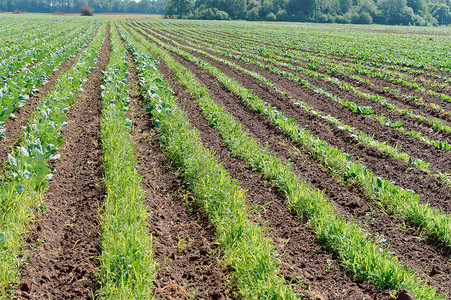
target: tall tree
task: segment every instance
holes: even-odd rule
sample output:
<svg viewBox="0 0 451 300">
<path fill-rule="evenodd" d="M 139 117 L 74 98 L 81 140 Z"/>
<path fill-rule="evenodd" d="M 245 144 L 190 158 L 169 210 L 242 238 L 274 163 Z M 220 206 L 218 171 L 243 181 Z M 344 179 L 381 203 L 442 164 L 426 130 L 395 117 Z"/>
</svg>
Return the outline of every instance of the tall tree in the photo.
<svg viewBox="0 0 451 300">
<path fill-rule="evenodd" d="M 169 0 L 168 3 L 166 15 L 171 16 L 183 16 L 187 14 L 189 10 L 190 2 L 187 0 Z"/>
<path fill-rule="evenodd" d="M 402 12 L 407 3 L 407 0 L 379 0 L 377 4 L 379 8 L 380 9 L 385 12 L 385 14 L 387 17 L 388 24 L 393 25 L 400 24 Z"/>
<path fill-rule="evenodd" d="M 427 10 L 427 5 L 425 0 L 407 0 L 407 6 L 411 7 L 412 8 L 414 13 L 419 14 L 425 14 Z"/>
</svg>

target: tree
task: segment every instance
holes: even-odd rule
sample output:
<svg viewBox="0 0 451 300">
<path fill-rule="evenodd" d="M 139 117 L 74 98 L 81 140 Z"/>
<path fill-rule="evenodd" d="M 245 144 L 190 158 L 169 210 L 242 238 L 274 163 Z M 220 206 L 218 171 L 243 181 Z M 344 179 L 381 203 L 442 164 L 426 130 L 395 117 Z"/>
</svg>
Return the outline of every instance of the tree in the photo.
<svg viewBox="0 0 451 300">
<path fill-rule="evenodd" d="M 379 0 L 377 4 L 379 8 L 380 9 L 385 12 L 385 14 L 387 17 L 387 23 L 391 25 L 397 25 L 401 23 L 401 16 L 403 8 L 407 5 L 407 0 Z"/>
<path fill-rule="evenodd" d="M 373 20 L 369 12 L 364 11 L 360 13 L 359 18 L 359 24 L 372 24 Z"/>
<path fill-rule="evenodd" d="M 425 0 L 407 0 L 407 6 L 412 8 L 412 9 L 415 14 L 419 14 L 422 15 L 426 13 L 427 11 L 427 5 Z"/>
<path fill-rule="evenodd" d="M 433 17 L 437 20 L 439 25 L 443 25 L 450 24 L 451 22 L 451 16 L 450 7 L 443 3 L 439 3 L 441 4 L 433 4 L 431 7 L 431 13 Z"/>
<path fill-rule="evenodd" d="M 317 5 L 316 0 L 290 0 L 287 4 L 287 13 L 291 15 L 297 15 L 301 11 L 303 15 L 308 16 L 312 16 L 315 12 L 317 8 Z"/>
<path fill-rule="evenodd" d="M 82 16 L 93 16 L 93 11 L 91 7 L 88 5 L 86 4 L 81 7 L 80 12 Z"/>
<path fill-rule="evenodd" d="M 179 17 L 183 16 L 187 14 L 189 10 L 190 2 L 187 0 L 170 0 L 166 3 L 168 3 L 168 5 L 166 9 L 166 16 L 171 16 L 171 17 L 175 16 L 179 16 Z"/>
<path fill-rule="evenodd" d="M 247 18 L 248 20 L 255 21 L 260 19 L 260 10 L 261 6 L 257 6 L 248 11 Z"/>
<path fill-rule="evenodd" d="M 276 21 L 276 15 L 274 13 L 270 12 L 266 17 L 266 20 L 269 21 Z"/>
<path fill-rule="evenodd" d="M 316 0 L 316 3 L 315 12 L 317 12 L 332 15 L 338 13 L 340 10 L 340 4 L 339 0 Z"/>
<path fill-rule="evenodd" d="M 351 9 L 352 5 L 352 0 L 341 0 L 339 1 L 340 3 L 340 9 L 341 13 L 345 14 L 346 13 Z"/>
</svg>

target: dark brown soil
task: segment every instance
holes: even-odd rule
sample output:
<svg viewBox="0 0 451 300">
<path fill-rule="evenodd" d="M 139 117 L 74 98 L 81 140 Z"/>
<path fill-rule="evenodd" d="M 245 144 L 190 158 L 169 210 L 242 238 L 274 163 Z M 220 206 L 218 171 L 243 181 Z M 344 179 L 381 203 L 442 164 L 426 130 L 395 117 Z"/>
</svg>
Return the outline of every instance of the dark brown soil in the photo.
<svg viewBox="0 0 451 300">
<path fill-rule="evenodd" d="M 63 73 L 70 69 L 77 60 L 80 54 L 89 44 L 88 42 L 79 53 L 65 61 L 59 68 L 59 70 L 57 71 L 48 78 L 48 83 L 40 87 L 38 91 L 31 96 L 25 106 L 20 108 L 14 112 L 17 118 L 15 119 L 10 118 L 5 122 L 4 126 L 6 130 L 4 137 L 0 142 L 0 170 L 5 170 L 7 157 L 14 147 L 17 146 L 19 136 L 22 130 L 22 126 L 26 125 L 28 119 L 38 104 L 40 99 L 45 97 L 51 89 L 61 73 Z M 97 34 L 98 27 L 95 33 Z"/>
<path fill-rule="evenodd" d="M 227 91 L 215 80 L 195 65 L 173 54 L 176 60 L 193 71 L 210 90 L 213 98 L 220 103 L 242 123 L 247 131 L 262 144 L 266 145 L 283 160 L 293 162 L 293 170 L 302 177 L 308 178 L 314 187 L 325 191 L 327 197 L 335 202 L 340 213 L 344 215 L 350 220 L 356 219 L 372 232 L 380 235 L 387 240 L 386 244 L 390 244 L 390 250 L 407 263 L 410 268 L 415 268 L 420 277 L 427 280 L 431 284 L 438 287 L 440 292 L 446 292 L 451 288 L 450 281 L 450 273 L 451 267 L 447 260 L 449 253 L 447 249 L 442 252 L 433 248 L 426 243 L 419 242 L 412 235 L 393 223 L 387 215 L 379 213 L 377 209 L 366 203 L 355 194 L 362 195 L 361 191 L 355 191 L 353 187 L 344 187 L 338 182 L 331 178 L 309 159 L 308 154 L 302 151 L 296 155 L 297 146 L 285 137 L 281 131 L 277 129 L 264 118 L 255 113 L 251 109 L 244 107 L 236 97 L 231 97 Z M 229 165 L 237 166 L 240 162 L 227 157 L 229 153 L 222 154 L 227 145 L 221 144 L 213 148 L 224 161 L 226 167 L 231 174 L 245 185 L 247 181 L 243 176 L 228 168 Z M 269 189 L 262 183 L 263 179 L 259 178 L 256 182 L 247 186 L 249 190 L 248 194 L 259 193 Z M 279 214 L 273 221 L 275 225 L 270 225 L 270 230 L 278 230 L 277 226 L 284 227 L 288 222 L 289 218 Z M 267 195 L 261 199 L 266 199 L 262 204 L 274 201 L 274 214 L 279 213 L 283 199 L 276 193 L 279 200 L 273 200 Z M 185 109 L 190 112 L 190 117 L 198 129 L 200 117 L 195 114 L 196 107 L 191 106 Z M 300 242 L 288 231 L 283 234 L 276 234 L 276 238 L 287 237 L 288 241 Z M 171 80 L 172 75 L 161 65 L 163 72 L 171 83 L 176 86 Z M 215 139 L 210 136 L 203 138 L 204 143 L 209 144 Z M 431 269 L 436 268 L 442 271 L 436 274 Z M 239 78 L 240 83 L 247 80 L 243 78 Z M 282 249 L 286 256 L 289 251 Z M 270 186 L 270 190 L 275 191 L 275 187 Z M 178 95 L 180 98 L 180 90 L 176 89 Z M 229 164 L 228 159 L 233 161 Z M 295 255 L 300 252 L 294 251 Z M 299 262 L 294 265 L 299 266 Z M 296 232 L 296 236 L 300 233 Z"/>
<path fill-rule="evenodd" d="M 282 96 L 273 89 L 265 85 L 258 80 L 244 74 L 239 71 L 224 64 L 194 52 L 190 53 L 194 55 L 198 56 L 215 66 L 221 69 L 221 71 L 235 79 L 248 89 L 252 89 L 261 99 L 275 106 L 288 117 L 293 117 L 301 127 L 309 129 L 315 135 L 325 140 L 330 144 L 334 145 L 355 157 L 360 157 L 364 164 L 372 169 L 376 175 L 389 178 L 401 186 L 413 190 L 419 194 L 424 202 L 428 201 L 432 205 L 442 209 L 446 212 L 451 212 L 451 188 L 436 178 L 429 176 L 423 172 L 412 168 L 409 164 L 395 159 L 384 153 L 370 148 L 366 148 L 351 138 L 349 133 L 341 131 L 334 126 L 330 126 L 326 121 L 321 118 L 313 116 L 300 110 L 287 96 Z M 444 166 L 442 163 L 440 170 L 445 172 L 451 168 L 451 158 Z M 367 125 L 369 135 L 376 134 L 376 129 Z M 410 146 L 415 151 L 412 156 L 420 155 L 420 151 L 412 146 L 419 146 L 416 144 Z M 450 156 L 449 154 L 444 154 L 440 152 L 444 158 Z M 351 122 L 347 123 L 355 126 L 355 122 Z M 315 102 L 321 104 L 321 100 L 319 99 Z M 315 100 L 310 96 L 310 102 Z M 268 75 L 260 72 L 263 76 Z M 355 127 L 361 129 L 359 125 Z M 431 155 L 429 158 L 434 159 Z M 338 117 L 334 113 L 333 116 Z M 388 139 L 380 139 L 384 141 Z M 425 161 L 431 161 L 427 159 Z"/>
<path fill-rule="evenodd" d="M 186 189 L 182 178 L 174 173 L 177 171 L 170 168 L 170 163 L 163 154 L 158 141 L 159 137 L 154 128 L 150 116 L 145 112 L 144 105 L 138 93 L 134 90 L 130 107 L 130 117 L 133 123 L 133 133 L 136 143 L 135 149 L 138 157 L 138 170 L 143 177 L 142 186 L 146 194 L 147 204 L 150 212 L 149 225 L 153 240 L 153 247 L 155 251 L 154 259 L 159 264 L 155 281 L 155 295 L 160 299 L 225 299 L 233 299 L 233 288 L 227 285 L 227 281 L 231 274 L 231 270 L 226 269 L 218 263 L 221 258 L 220 250 L 215 241 L 214 230 L 203 213 L 195 206 L 193 198 Z M 136 68 L 129 69 L 131 86 L 136 85 L 137 81 Z"/>
<path fill-rule="evenodd" d="M 355 283 L 347 273 L 339 266 L 339 262 L 317 242 L 314 234 L 310 232 L 304 222 L 300 222 L 285 207 L 285 200 L 274 185 L 268 182 L 261 176 L 252 172 L 252 168 L 242 161 L 231 155 L 226 145 L 216 131 L 208 125 L 208 121 L 202 115 L 199 107 L 195 104 L 190 96 L 174 78 L 171 70 L 160 60 L 160 70 L 171 84 L 179 100 L 181 107 L 189 113 L 190 125 L 196 128 L 199 132 L 202 143 L 217 154 L 231 176 L 241 182 L 241 187 L 247 190 L 246 195 L 251 207 L 266 205 L 264 209 L 259 210 L 257 220 L 261 217 L 264 225 L 268 226 L 267 233 L 273 240 L 279 253 L 284 254 L 280 258 L 282 262 L 281 273 L 286 279 L 287 283 L 292 282 L 300 292 L 306 293 L 306 299 L 389 299 L 388 291 L 379 291 L 373 286 L 362 283 Z M 215 97 L 223 99 L 228 96 L 222 94 Z"/>
<path fill-rule="evenodd" d="M 99 133 L 100 127 L 100 86 L 102 82 L 101 72 L 107 66 L 111 50 L 109 42 L 109 26 L 107 26 L 108 35 L 103 45 L 99 60 L 94 70 L 88 77 L 78 101 L 67 115 L 68 124 L 63 128 L 62 132 L 65 142 L 60 148 L 61 157 L 54 165 L 57 171 L 45 195 L 44 202 L 48 205 L 46 213 L 36 221 L 32 228 L 32 232 L 28 238 L 26 247 L 30 249 L 31 257 L 28 262 L 23 265 L 21 272 L 21 281 L 12 299 L 92 299 L 95 291 L 95 276 L 97 263 L 95 259 L 99 254 L 99 232 L 98 210 L 103 200 L 104 193 L 101 187 L 102 176 L 101 157 L 102 153 Z"/>
</svg>

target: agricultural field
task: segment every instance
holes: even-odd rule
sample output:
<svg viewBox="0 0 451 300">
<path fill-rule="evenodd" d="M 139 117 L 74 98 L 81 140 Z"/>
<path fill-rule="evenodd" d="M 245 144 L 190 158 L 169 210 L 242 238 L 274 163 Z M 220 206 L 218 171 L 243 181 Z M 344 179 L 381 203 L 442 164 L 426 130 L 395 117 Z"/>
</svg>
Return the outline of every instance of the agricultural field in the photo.
<svg viewBox="0 0 451 300">
<path fill-rule="evenodd" d="M 2 169 L 0 211 L 0 299 L 373 299 L 451 299 L 451 95 L 451 29 L 406 27 L 198 21 L 103 17 L 4 15 L 0 15 L 0 162 Z"/>
</svg>

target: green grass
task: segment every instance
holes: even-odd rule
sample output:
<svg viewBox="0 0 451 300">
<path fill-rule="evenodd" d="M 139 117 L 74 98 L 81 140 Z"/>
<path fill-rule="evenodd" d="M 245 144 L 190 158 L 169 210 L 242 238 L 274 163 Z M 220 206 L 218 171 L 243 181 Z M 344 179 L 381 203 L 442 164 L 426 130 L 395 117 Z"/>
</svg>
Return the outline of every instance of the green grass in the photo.
<svg viewBox="0 0 451 300">
<path fill-rule="evenodd" d="M 111 45 L 113 50 L 110 57 L 110 62 L 106 70 L 103 74 L 101 136 L 103 150 L 104 182 L 107 196 L 100 213 L 102 231 L 101 236 L 101 243 L 102 253 L 100 257 L 100 271 L 99 275 L 100 289 L 98 295 L 106 299 L 151 299 L 153 294 L 153 282 L 156 270 L 156 265 L 153 260 L 152 240 L 146 221 L 149 214 L 144 204 L 144 192 L 140 189 L 141 177 L 137 171 L 136 155 L 134 151 L 134 145 L 130 132 L 130 121 L 125 114 L 129 102 L 128 91 L 131 87 L 128 80 L 128 54 L 120 40 L 114 24 L 111 31 Z"/>
</svg>

